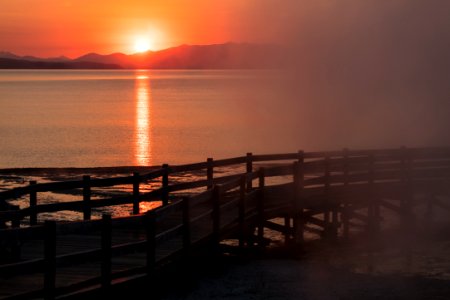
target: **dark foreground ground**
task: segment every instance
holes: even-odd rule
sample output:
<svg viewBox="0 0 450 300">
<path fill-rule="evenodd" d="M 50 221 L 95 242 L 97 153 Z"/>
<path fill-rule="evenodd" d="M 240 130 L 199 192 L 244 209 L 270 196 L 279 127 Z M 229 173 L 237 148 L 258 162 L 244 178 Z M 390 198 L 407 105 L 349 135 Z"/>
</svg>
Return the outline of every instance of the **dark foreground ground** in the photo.
<svg viewBox="0 0 450 300">
<path fill-rule="evenodd" d="M 450 299 L 450 283 L 447 281 L 427 279 L 415 277 L 381 276 L 357 274 L 342 270 L 333 268 L 323 263 L 301 263 L 295 260 L 285 259 L 271 259 L 267 260 L 257 260 L 245 264 L 228 266 L 221 276 L 205 278 L 195 284 L 192 288 L 185 291 L 174 291 L 164 296 L 160 299 Z"/>
<path fill-rule="evenodd" d="M 329 253 L 303 254 L 281 247 L 276 247 L 260 252 L 254 252 L 246 256 L 224 255 L 213 259 L 207 255 L 193 258 L 189 264 L 172 266 L 165 275 L 156 278 L 151 282 L 145 281 L 132 285 L 126 285 L 109 295 L 109 299 L 159 299 L 164 300 L 217 299 L 222 300 L 259 299 L 376 299 L 450 299 L 450 281 L 426 276 L 396 273 L 397 274 L 383 274 L 375 272 L 355 272 L 350 267 L 336 266 L 334 258 L 329 256 Z"/>
<path fill-rule="evenodd" d="M 204 273 L 199 275 L 187 289 L 181 290 L 172 289 L 167 293 L 162 295 L 161 299 L 256 299 L 450 299 L 450 281 L 415 275 L 362 273 L 355 272 L 348 267 L 336 266 L 334 259 L 327 254 L 305 255 L 299 255 L 281 248 L 271 250 L 250 260 L 238 260 L 230 258 L 222 258 L 220 273 Z"/>
</svg>

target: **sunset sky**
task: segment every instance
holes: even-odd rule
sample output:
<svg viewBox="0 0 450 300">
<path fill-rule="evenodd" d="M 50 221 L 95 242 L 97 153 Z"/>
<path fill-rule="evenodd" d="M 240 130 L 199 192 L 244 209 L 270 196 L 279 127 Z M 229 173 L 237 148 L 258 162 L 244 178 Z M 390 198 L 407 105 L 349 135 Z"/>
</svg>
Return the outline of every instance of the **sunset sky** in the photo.
<svg viewBox="0 0 450 300">
<path fill-rule="evenodd" d="M 115 52 L 131 53 L 136 52 L 135 45 L 138 39 L 146 39 L 150 50 L 158 50 L 182 44 L 203 44 L 222 43 L 230 41 L 241 42 L 265 42 L 276 40 L 276 18 L 283 15 L 280 10 L 276 15 L 262 8 L 262 0 L 229 0 L 225 1 L 195 0 L 73 0 L 1 0 L 0 19 L 0 51 L 8 51 L 21 55 L 33 55 L 46 57 L 63 55 L 74 57 L 90 52 L 96 52 L 104 54 Z M 260 22 L 252 22 L 258 19 L 265 20 L 266 27 L 260 28 Z"/>
</svg>

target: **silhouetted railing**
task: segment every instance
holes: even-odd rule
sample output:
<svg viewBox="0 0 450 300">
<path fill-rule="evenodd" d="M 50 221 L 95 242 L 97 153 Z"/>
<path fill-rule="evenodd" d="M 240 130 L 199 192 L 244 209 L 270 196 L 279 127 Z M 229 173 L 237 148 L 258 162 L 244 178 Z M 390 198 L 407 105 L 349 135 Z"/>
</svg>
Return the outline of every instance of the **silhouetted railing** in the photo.
<svg viewBox="0 0 450 300">
<path fill-rule="evenodd" d="M 144 201 L 161 200 L 167 205 L 169 193 L 203 187 L 207 187 L 239 177 L 239 174 L 214 178 L 214 168 L 245 164 L 247 172 L 253 170 L 253 162 L 268 162 L 298 159 L 302 152 L 297 153 L 262 155 L 253 155 L 249 153 L 245 156 L 228 159 L 214 160 L 210 158 L 205 162 L 175 166 L 165 165 L 161 168 L 145 174 L 135 173 L 131 176 L 118 177 L 101 179 L 93 179 L 87 175 L 81 180 L 76 180 L 37 184 L 36 181 L 31 181 L 29 186 L 16 188 L 0 193 L 0 201 L 21 197 L 29 195 L 29 207 L 14 211 L 0 212 L 0 220 L 15 220 L 19 220 L 26 216 L 30 216 L 30 225 L 37 224 L 37 214 L 45 212 L 53 212 L 64 210 L 82 211 L 84 220 L 91 219 L 91 208 L 128 204 L 133 204 L 133 214 L 139 213 L 139 202 Z M 430 176 L 437 171 L 436 166 L 445 172 L 442 168 L 450 166 L 450 162 L 446 161 L 450 155 L 450 150 L 446 148 L 399 148 L 386 150 L 333 151 L 325 152 L 307 152 L 303 154 L 305 173 L 312 173 L 324 172 L 325 164 L 325 158 L 329 159 L 330 172 L 340 171 L 344 163 L 350 164 L 352 172 L 367 170 L 371 157 L 376 161 L 376 180 L 389 179 L 411 160 L 415 164 L 410 167 L 421 173 L 416 175 L 425 175 L 425 168 L 435 168 L 428 171 Z M 38 193 L 45 192 L 54 192 L 71 189 L 83 189 L 83 200 L 60 203 L 44 204 L 38 204 Z M 128 184 L 133 186 L 133 193 L 128 196 L 91 200 L 91 188 L 108 187 Z M 201 171 L 205 171 L 205 179 L 169 185 L 169 175 L 192 171 Z M 146 193 L 140 193 L 139 184 L 160 178 L 162 183 L 161 187 Z M 347 178 L 351 182 L 367 180 L 368 174 L 360 174 L 356 173 Z M 324 183 L 322 176 L 305 181 L 307 185 Z M 342 181 L 342 172 L 338 175 L 334 175 L 329 179 L 335 182 Z M 249 182 L 249 187 L 253 183 Z"/>
<path fill-rule="evenodd" d="M 116 280 L 153 274 L 158 266 L 169 259 L 188 256 L 197 247 L 216 245 L 226 237 L 237 238 L 240 248 L 263 243 L 265 226 L 285 234 L 286 241 L 302 244 L 305 232 L 315 233 L 325 238 L 341 236 L 347 239 L 355 228 L 363 228 L 373 234 L 381 229 L 380 207 L 396 212 L 405 223 L 409 222 L 414 206 L 424 204 L 429 212 L 436 206 L 450 211 L 450 205 L 441 199 L 432 196 L 440 193 L 448 195 L 450 191 L 450 148 L 400 148 L 385 150 L 307 152 L 267 155 L 252 155 L 220 160 L 209 159 L 205 162 L 176 166 L 166 166 L 146 174 L 135 173 L 131 176 L 102 179 L 93 179 L 85 175 L 82 180 L 39 184 L 33 181 L 29 185 L 0 193 L 2 201 L 16 197 L 29 196 L 29 207 L 0 213 L 0 220 L 11 221 L 11 228 L 0 230 L 0 239 L 13 255 L 8 262 L 0 265 L 0 274 L 13 278 L 25 274 L 44 273 L 44 286 L 19 291 L 19 298 L 44 297 L 48 299 L 94 287 L 109 288 Z M 83 188 L 83 200 L 62 203 L 38 204 L 40 192 Z M 39 213 L 61 210 L 83 211 L 83 221 L 61 222 L 47 221 L 42 225 L 36 225 Z M 91 188 L 126 184 L 133 186 L 130 196 L 91 200 Z M 91 208 L 133 203 L 132 216 L 112 218 L 108 214 L 97 220 L 91 220 Z M 72 283 L 60 285 L 57 276 L 65 270 L 98 262 L 98 267 L 89 266 L 98 276 L 80 277 Z M 189 171 L 204 171 L 205 179 L 170 184 L 170 175 Z M 215 167 L 241 165 L 242 172 L 215 178 Z M 140 215 L 139 202 L 149 200 L 161 200 L 164 205 Z M 45 249 L 38 257 L 24 259 L 20 251 L 28 242 L 30 249 Z M 154 179 L 161 179 L 161 187 L 144 193 L 140 189 L 141 184 Z M 114 267 L 113 259 L 140 254 L 138 259 L 123 262 L 128 267 L 120 269 Z M 261 165 L 256 169 L 254 162 L 269 162 L 290 161 L 274 166 Z M 173 192 L 190 191 L 204 187 L 204 191 L 181 196 Z M 29 215 L 31 227 L 20 227 L 20 220 Z M 414 199 L 415 195 L 427 193 L 431 196 L 419 202 Z M 285 219 L 284 225 L 270 221 L 280 217 Z M 86 249 L 76 250 L 79 242 L 87 243 Z M 141 265 L 134 267 L 130 261 L 140 260 Z M 65 243 L 65 252 L 61 253 L 59 242 Z M 83 241 L 84 237 L 90 237 L 92 241 Z"/>
</svg>

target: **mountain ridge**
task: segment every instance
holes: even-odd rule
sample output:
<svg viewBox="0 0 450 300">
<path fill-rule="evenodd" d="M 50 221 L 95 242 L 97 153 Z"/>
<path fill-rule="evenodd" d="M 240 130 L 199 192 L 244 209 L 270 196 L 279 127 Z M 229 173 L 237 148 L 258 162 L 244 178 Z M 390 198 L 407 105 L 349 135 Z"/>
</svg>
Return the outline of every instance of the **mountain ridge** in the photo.
<svg viewBox="0 0 450 300">
<path fill-rule="evenodd" d="M 126 54 L 118 52 L 104 55 L 93 52 L 71 59 L 63 56 L 51 58 L 41 58 L 33 56 L 19 56 L 10 52 L 0 51 L 0 69 L 23 68 L 31 68 L 74 69 L 78 68 L 111 69 L 136 69 L 140 68 L 151 69 L 242 69 L 275 68 L 280 66 L 281 60 L 281 50 L 278 46 L 266 44 L 234 43 L 226 43 L 224 44 L 198 45 L 182 45 L 157 51 L 149 51 L 140 53 Z"/>
</svg>

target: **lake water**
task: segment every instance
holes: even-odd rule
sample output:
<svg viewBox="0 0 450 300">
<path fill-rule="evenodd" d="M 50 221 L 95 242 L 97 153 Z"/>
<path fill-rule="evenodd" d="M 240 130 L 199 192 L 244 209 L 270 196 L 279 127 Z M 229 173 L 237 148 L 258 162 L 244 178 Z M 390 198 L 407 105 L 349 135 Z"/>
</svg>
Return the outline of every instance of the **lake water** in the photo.
<svg viewBox="0 0 450 300">
<path fill-rule="evenodd" d="M 72 167 L 175 164 L 200 161 L 210 157 L 219 158 L 243 155 L 247 152 L 261 153 L 298 151 L 302 143 L 286 130 L 295 118 L 292 110 L 276 101 L 277 97 L 279 71 L 149 70 L 0 70 L 0 168 L 33 167 Z"/>
</svg>

